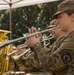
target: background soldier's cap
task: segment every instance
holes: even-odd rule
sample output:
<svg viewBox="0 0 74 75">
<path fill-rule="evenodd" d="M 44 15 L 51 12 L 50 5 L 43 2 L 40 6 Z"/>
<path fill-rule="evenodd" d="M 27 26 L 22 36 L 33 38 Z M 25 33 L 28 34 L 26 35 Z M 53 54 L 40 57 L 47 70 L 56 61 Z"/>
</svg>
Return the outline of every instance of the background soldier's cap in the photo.
<svg viewBox="0 0 74 75">
<path fill-rule="evenodd" d="M 58 24 L 58 19 L 55 19 L 51 21 L 49 26 L 46 27 L 46 29 L 55 28 L 55 27 L 59 27 Z"/>
<path fill-rule="evenodd" d="M 58 11 L 51 17 L 56 18 L 57 18 L 58 15 L 68 10 L 74 10 L 74 0 L 66 0 L 64 1 L 58 5 L 57 9 Z"/>
<path fill-rule="evenodd" d="M 5 33 L 11 33 L 11 31 L 3 30 L 0 29 L 0 32 Z"/>
</svg>

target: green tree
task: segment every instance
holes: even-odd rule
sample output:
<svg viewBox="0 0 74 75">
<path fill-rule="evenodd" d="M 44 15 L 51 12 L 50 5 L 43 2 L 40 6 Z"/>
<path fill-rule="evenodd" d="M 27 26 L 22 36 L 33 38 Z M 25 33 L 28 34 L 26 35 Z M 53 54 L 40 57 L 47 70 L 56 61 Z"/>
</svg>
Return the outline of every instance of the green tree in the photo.
<svg viewBox="0 0 74 75">
<path fill-rule="evenodd" d="M 38 27 L 42 29 L 43 29 L 47 28 L 45 27 L 49 25 L 50 21 L 52 18 L 51 17 L 57 10 L 57 5 L 62 1 L 57 1 L 59 2 L 55 2 L 40 4 L 31 6 L 21 7 L 23 8 L 12 9 L 12 37 L 13 39 L 17 38 L 22 37 L 24 33 L 27 33 L 28 28 L 33 27 L 31 26 L 36 26 L 38 29 Z M 3 11 L 1 14 L 0 21 L 0 28 L 2 29 L 9 30 L 9 24 L 10 26 L 9 21 L 9 10 L 5 10 L 7 11 Z"/>
</svg>

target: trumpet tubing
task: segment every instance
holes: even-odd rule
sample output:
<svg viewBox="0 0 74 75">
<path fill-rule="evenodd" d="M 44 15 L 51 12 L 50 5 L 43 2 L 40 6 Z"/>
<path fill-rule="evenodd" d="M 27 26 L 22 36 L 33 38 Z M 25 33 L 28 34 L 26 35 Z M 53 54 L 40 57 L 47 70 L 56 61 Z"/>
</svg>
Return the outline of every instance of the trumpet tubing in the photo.
<svg viewBox="0 0 74 75">
<path fill-rule="evenodd" d="M 14 51 L 8 54 L 5 55 L 8 56 L 8 57 L 15 53 L 19 51 L 20 49 L 25 48 L 25 49 L 29 47 L 28 46 L 24 44 L 20 44 L 22 45 L 18 45 L 17 47 L 13 46 Z M 42 42 L 44 46 L 48 46 L 50 44 L 49 40 L 53 38 L 55 36 L 51 34 L 47 37 L 47 36 L 42 39 L 41 42 Z M 22 53 L 25 54 L 25 53 L 26 52 Z M 47 42 L 48 40 L 48 44 Z M 20 55 L 22 55 L 21 53 Z M 17 57 L 17 56 L 16 55 L 16 57 Z"/>
<path fill-rule="evenodd" d="M 5 55 L 5 56 L 9 56 L 8 57 L 17 52 L 21 49 L 24 48 L 29 47 L 27 45 L 23 44 L 19 45 L 18 46 L 14 48 L 14 51 L 10 53 Z"/>
<path fill-rule="evenodd" d="M 29 52 L 30 50 L 30 48 L 28 49 L 21 54 L 16 56 L 12 56 L 13 59 L 16 60 L 17 60 L 25 54 Z"/>
<path fill-rule="evenodd" d="M 34 36 L 51 30 L 55 28 L 47 29 L 39 32 L 37 32 L 24 37 L 21 37 L 17 39 L 14 39 L 7 42 L 0 43 L 0 48 L 4 47 L 4 46 L 11 44 L 11 43 L 14 43 L 21 40 L 23 40 L 29 37 Z M 56 28 L 56 27 L 55 27 Z"/>
<path fill-rule="evenodd" d="M 41 42 L 52 39 L 54 36 L 55 35 L 51 34 L 47 37 L 43 38 Z"/>
<path fill-rule="evenodd" d="M 24 44 L 20 44 L 22 45 L 18 45 L 17 48 L 18 50 L 23 48 L 27 48 L 28 46 Z"/>
<path fill-rule="evenodd" d="M 5 55 L 8 56 L 8 57 L 17 52 L 19 51 L 17 50 L 14 51 L 8 54 Z"/>
</svg>

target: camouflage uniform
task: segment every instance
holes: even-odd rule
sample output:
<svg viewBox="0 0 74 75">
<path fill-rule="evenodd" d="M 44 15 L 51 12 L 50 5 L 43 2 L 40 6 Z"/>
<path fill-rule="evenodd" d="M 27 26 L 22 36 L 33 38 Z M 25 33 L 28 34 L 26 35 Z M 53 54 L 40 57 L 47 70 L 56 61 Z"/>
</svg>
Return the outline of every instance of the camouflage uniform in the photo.
<svg viewBox="0 0 74 75">
<path fill-rule="evenodd" d="M 27 53 L 27 55 L 25 55 L 21 58 L 15 61 L 18 66 L 19 66 L 19 70 L 22 71 L 31 72 L 38 71 L 42 71 L 41 67 L 39 65 L 37 57 L 35 53 L 34 52 L 30 52 L 32 53 L 28 58 L 27 56 L 31 53 Z"/>
<path fill-rule="evenodd" d="M 17 65 L 19 65 L 19 67 L 22 70 L 22 69 L 26 71 L 32 72 L 33 71 L 34 72 L 34 71 L 43 71 L 44 70 L 44 67 L 42 67 L 39 65 L 39 62 L 37 57 L 36 54 L 33 52 L 33 54 L 30 57 L 24 60 L 20 58 L 19 60 L 16 61 Z M 46 53 L 50 53 L 51 54 L 52 50 L 54 48 L 56 49 L 59 46 L 55 47 L 55 45 L 57 45 L 58 44 L 59 45 L 59 42 L 58 41 L 60 41 L 63 37 L 59 38 L 59 40 L 52 45 L 49 45 L 49 48 L 46 47 L 44 47 L 47 50 L 45 51 Z M 59 23 L 56 23 L 57 20 L 52 20 L 50 23 L 51 25 L 46 28 L 54 28 L 54 27 L 57 27 L 58 25 L 55 25 Z M 34 49 L 32 51 L 34 51 Z M 25 57 L 27 57 L 27 55 Z M 28 63 L 28 62 L 30 62 Z M 52 73 L 50 72 L 52 74 Z M 54 24 L 53 24 L 54 23 Z M 29 53 L 28 53 L 29 54 Z M 23 69 L 24 68 L 24 69 Z M 48 70 L 47 70 L 48 71 Z"/>
<path fill-rule="evenodd" d="M 54 73 L 54 75 L 74 75 L 74 31 L 73 31 L 69 33 L 61 40 L 60 41 L 58 45 L 57 44 L 58 47 L 57 48 L 53 48 L 51 54 L 50 53 L 46 53 L 46 49 L 44 49 L 42 45 L 40 44 L 42 43 L 38 43 L 34 45 L 34 48 L 39 60 L 40 66 L 44 67 L 46 70 L 48 69 Z M 57 17 L 57 15 L 67 10 L 71 10 L 69 9 L 74 10 L 74 0 L 66 0 L 60 4 L 58 10 L 58 12 L 52 17 Z"/>
<path fill-rule="evenodd" d="M 39 61 L 41 66 L 44 66 L 45 68 L 50 70 L 54 72 L 58 75 L 68 75 L 69 72 L 72 72 L 73 74 L 70 75 L 73 75 L 74 74 L 72 71 L 74 71 L 73 65 L 74 59 L 74 54 L 73 56 L 74 50 L 73 51 L 74 47 L 73 45 L 74 43 L 74 31 L 70 33 L 60 41 L 58 49 L 55 50 L 57 51 L 53 50 L 53 51 L 50 56 L 48 52 L 48 55 L 45 50 L 41 44 L 39 43 L 37 43 L 34 47 L 36 52 L 38 56 Z"/>
<path fill-rule="evenodd" d="M 9 63 L 8 71 L 14 71 L 15 67 L 15 63 L 14 62 L 10 57 L 9 60 L 10 58 Z"/>
</svg>

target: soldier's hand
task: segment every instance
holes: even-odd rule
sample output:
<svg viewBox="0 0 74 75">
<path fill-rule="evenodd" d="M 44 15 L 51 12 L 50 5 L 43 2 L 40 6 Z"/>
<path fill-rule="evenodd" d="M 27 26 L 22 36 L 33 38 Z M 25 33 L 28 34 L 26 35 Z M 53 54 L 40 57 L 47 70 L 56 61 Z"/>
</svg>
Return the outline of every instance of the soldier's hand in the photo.
<svg viewBox="0 0 74 75">
<path fill-rule="evenodd" d="M 41 41 L 37 38 L 35 37 L 31 37 L 26 41 L 26 45 L 30 46 L 28 47 L 32 47 L 37 43 Z"/>
<path fill-rule="evenodd" d="M 26 44 L 27 45 L 31 47 L 33 47 L 36 43 L 40 42 L 41 36 L 39 35 L 35 35 L 37 36 L 32 36 L 27 39 Z M 37 30 L 35 27 L 31 27 L 33 28 L 29 29 L 29 33 L 26 35 L 30 35 L 38 31 Z"/>
<path fill-rule="evenodd" d="M 31 27 L 31 29 L 29 29 L 29 34 L 32 34 L 38 32 L 37 28 L 35 27 Z M 42 38 L 42 34 L 38 34 L 33 37 L 35 37 L 39 39 L 40 41 Z"/>
<path fill-rule="evenodd" d="M 19 50 L 18 50 L 17 54 L 19 55 L 20 54 L 24 52 L 25 52 L 25 50 L 27 49 L 23 48 Z"/>
</svg>

